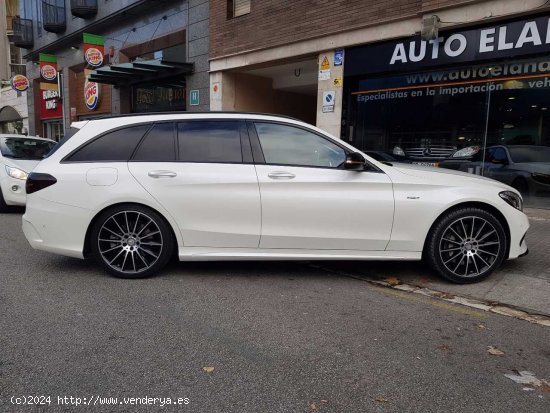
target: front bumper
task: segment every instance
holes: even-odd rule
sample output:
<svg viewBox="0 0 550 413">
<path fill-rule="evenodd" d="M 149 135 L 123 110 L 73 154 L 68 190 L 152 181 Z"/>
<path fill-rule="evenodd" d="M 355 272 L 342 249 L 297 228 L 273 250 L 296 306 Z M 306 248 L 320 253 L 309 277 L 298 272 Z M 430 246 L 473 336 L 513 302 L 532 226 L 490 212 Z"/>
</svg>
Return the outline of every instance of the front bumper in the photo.
<svg viewBox="0 0 550 413">
<path fill-rule="evenodd" d="M 510 232 L 510 246 L 508 259 L 514 259 L 526 255 L 528 249 L 525 237 L 530 225 L 527 215 L 522 212 L 507 206 L 505 217 L 508 223 Z"/>
<path fill-rule="evenodd" d="M 9 176 L 3 176 L 0 180 L 0 187 L 5 201 L 7 205 L 16 206 L 25 206 L 26 202 L 25 180 L 16 179 Z"/>
</svg>

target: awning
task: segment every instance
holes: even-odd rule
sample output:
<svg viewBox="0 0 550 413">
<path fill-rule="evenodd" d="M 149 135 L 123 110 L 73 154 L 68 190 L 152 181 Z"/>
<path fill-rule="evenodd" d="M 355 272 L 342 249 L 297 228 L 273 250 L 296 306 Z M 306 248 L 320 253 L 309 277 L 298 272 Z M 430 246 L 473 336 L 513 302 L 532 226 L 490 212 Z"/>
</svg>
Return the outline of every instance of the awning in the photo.
<svg viewBox="0 0 550 413">
<path fill-rule="evenodd" d="M 104 83 L 119 86 L 125 86 L 140 83 L 174 83 L 174 78 L 178 76 L 184 76 L 193 73 L 193 63 L 183 63 L 160 60 L 143 60 L 130 63 L 115 64 L 93 70 L 89 77 L 89 81 L 99 83 Z"/>
<path fill-rule="evenodd" d="M 6 106 L 0 109 L 0 123 L 4 122 L 8 122 L 15 121 L 23 119 L 22 118 L 18 112 L 17 111 L 17 110 L 10 106 Z"/>
</svg>

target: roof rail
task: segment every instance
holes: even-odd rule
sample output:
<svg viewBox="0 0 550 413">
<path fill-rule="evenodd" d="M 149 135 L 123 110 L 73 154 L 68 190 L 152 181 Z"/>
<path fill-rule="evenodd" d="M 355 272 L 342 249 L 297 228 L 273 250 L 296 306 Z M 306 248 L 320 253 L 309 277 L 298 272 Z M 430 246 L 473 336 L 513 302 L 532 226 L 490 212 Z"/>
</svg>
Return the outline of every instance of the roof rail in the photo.
<svg viewBox="0 0 550 413">
<path fill-rule="evenodd" d="M 301 120 L 294 117 L 285 115 L 255 112 L 226 111 L 199 111 L 195 112 L 183 111 L 172 111 L 168 112 L 143 112 L 124 114 L 108 115 L 104 115 L 95 117 L 89 121 L 125 117 L 145 116 L 168 115 L 195 115 L 210 114 L 214 115 L 221 114 L 244 115 L 252 115 L 273 116 L 299 121 Z"/>
</svg>

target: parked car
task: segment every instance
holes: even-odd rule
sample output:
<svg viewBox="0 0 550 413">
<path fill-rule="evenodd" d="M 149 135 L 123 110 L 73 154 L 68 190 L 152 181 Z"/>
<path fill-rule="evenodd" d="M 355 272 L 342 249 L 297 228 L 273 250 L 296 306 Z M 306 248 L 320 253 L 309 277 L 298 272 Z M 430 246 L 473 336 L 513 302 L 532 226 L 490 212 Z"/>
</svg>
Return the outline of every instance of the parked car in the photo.
<svg viewBox="0 0 550 413">
<path fill-rule="evenodd" d="M 0 134 L 0 212 L 6 212 L 12 206 L 24 206 L 26 198 L 25 187 L 25 182 L 29 173 L 51 149 L 57 142 L 36 137 L 30 137 L 22 135 L 6 134 Z"/>
<path fill-rule="evenodd" d="M 440 162 L 439 167 L 454 169 L 467 172 L 483 174 L 485 176 L 497 180 L 513 187 L 524 195 L 539 196 L 550 196 L 550 147 L 533 145 L 495 145 L 488 148 L 484 151 L 478 151 L 470 157 L 460 158 L 451 158 Z"/>
<path fill-rule="evenodd" d="M 25 236 L 34 248 L 79 258 L 92 257 L 108 272 L 118 277 L 139 278 L 157 274 L 175 254 L 183 261 L 204 260 L 419 260 L 424 256 L 438 273 L 450 280 L 462 283 L 478 281 L 499 267 L 504 259 L 514 259 L 528 252 L 524 237 L 530 224 L 522 211 L 522 198 L 516 190 L 501 183 L 464 173 L 404 164 L 388 165 L 377 161 L 315 127 L 294 119 L 267 115 L 231 113 L 188 114 L 139 115 L 78 122 L 72 125 L 79 131 L 59 145 L 30 175 L 27 181 L 28 203 L 22 222 Z"/>
</svg>

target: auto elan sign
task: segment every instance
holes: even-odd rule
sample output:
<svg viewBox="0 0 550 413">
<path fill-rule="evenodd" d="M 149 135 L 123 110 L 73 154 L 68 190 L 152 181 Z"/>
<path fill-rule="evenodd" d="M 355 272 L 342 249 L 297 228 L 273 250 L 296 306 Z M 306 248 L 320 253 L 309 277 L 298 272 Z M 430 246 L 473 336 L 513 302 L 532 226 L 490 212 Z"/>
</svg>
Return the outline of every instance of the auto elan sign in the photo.
<svg viewBox="0 0 550 413">
<path fill-rule="evenodd" d="M 346 76 L 381 72 L 402 71 L 424 68 L 448 64 L 504 58 L 550 52 L 550 20 L 548 16 L 492 25 L 464 31 L 443 33 L 437 39 L 429 40 L 423 40 L 418 36 L 405 40 L 355 47 L 348 50 L 345 71 Z"/>
</svg>

